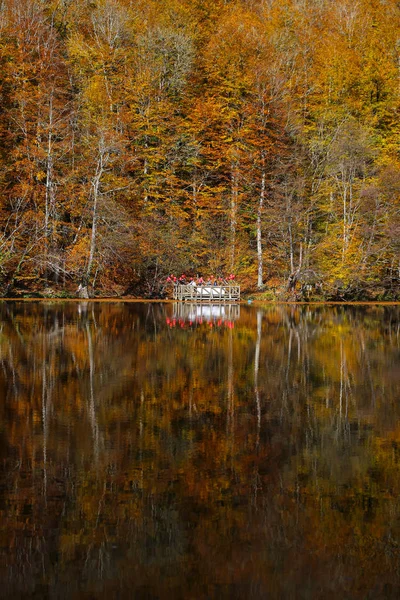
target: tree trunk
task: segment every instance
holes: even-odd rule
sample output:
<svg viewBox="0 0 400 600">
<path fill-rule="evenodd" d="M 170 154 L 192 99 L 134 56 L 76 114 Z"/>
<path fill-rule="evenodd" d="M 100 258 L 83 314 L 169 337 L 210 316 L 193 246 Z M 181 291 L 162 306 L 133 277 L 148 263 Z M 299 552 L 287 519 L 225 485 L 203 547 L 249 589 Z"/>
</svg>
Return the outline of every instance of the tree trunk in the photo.
<svg viewBox="0 0 400 600">
<path fill-rule="evenodd" d="M 231 239 L 230 256 L 230 270 L 233 271 L 235 265 L 236 243 L 237 210 L 238 194 L 238 162 L 233 162 L 231 168 L 231 194 L 230 217 L 230 235 Z"/>
<path fill-rule="evenodd" d="M 265 185 L 266 179 L 265 170 L 262 170 L 261 185 L 259 201 L 257 216 L 257 271 L 258 275 L 257 280 L 257 286 L 260 290 L 263 286 L 263 259 L 262 236 L 262 214 L 265 197 Z"/>
<path fill-rule="evenodd" d="M 92 213 L 92 225 L 90 243 L 90 250 L 88 262 L 85 275 L 85 284 L 88 285 L 89 283 L 96 249 L 97 233 L 98 209 L 98 205 L 100 193 L 100 186 L 102 175 L 103 175 L 106 161 L 105 156 L 105 150 L 101 140 L 99 150 L 99 154 L 96 168 L 96 172 L 91 184 L 92 188 L 92 196 L 93 200 Z"/>
</svg>

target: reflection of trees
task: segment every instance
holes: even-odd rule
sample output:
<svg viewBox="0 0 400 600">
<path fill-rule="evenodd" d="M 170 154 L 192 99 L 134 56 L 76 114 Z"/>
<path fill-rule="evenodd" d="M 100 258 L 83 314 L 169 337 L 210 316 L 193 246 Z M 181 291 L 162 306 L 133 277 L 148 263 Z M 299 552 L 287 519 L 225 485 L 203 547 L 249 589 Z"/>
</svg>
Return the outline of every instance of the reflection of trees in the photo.
<svg viewBox="0 0 400 600">
<path fill-rule="evenodd" d="M 282 306 L 253 309 L 244 306 L 234 329 L 215 329 L 204 323 L 193 330 L 167 328 L 170 305 L 100 304 L 4 304 L 0 306 L 2 326 L 0 341 L 1 450 L 3 487 L 0 492 L 1 532 L 9 547 L 1 549 L 2 581 L 8 581 L 7 592 L 32 592 L 38 581 L 55 584 L 61 596 L 67 579 L 76 595 L 82 590 L 97 595 L 115 580 L 128 593 L 140 589 L 161 597 L 183 597 L 182 585 L 195 597 L 212 597 L 215 582 L 223 582 L 222 596 L 237 585 L 243 596 L 263 597 L 266 589 L 288 597 L 303 584 L 310 594 L 340 592 L 353 571 L 353 578 L 345 592 L 356 596 L 369 586 L 397 581 L 400 510 L 398 475 L 400 439 L 398 396 L 399 308 Z M 354 575 L 362 565 L 364 580 Z"/>
</svg>

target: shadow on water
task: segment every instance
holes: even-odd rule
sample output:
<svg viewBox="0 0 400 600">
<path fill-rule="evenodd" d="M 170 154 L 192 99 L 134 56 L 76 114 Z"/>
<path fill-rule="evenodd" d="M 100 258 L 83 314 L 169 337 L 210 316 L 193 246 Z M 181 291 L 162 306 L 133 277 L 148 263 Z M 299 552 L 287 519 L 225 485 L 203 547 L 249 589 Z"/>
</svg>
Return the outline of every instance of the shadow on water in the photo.
<svg viewBox="0 0 400 600">
<path fill-rule="evenodd" d="M 398 598 L 400 591 L 400 311 L 396 306 L 332 306 L 204 307 L 165 304 L 25 303 L 0 303 L 0 535 L 2 597 L 100 598 L 119 597 L 158 598 Z"/>
</svg>

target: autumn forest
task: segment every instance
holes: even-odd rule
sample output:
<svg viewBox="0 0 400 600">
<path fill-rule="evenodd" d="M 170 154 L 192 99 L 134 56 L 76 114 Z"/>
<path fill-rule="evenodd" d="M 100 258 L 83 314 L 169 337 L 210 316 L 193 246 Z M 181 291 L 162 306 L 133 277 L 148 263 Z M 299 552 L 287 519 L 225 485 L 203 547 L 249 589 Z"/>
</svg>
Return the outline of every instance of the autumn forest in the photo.
<svg viewBox="0 0 400 600">
<path fill-rule="evenodd" d="M 400 296 L 400 5 L 394 0 L 2 0 L 0 5 L 0 295 L 74 295 L 80 284 L 97 296 L 124 295 L 149 297 L 161 294 L 168 274 L 216 275 L 235 273 L 245 289 L 271 299 L 285 297 L 289 275 L 319 283 L 314 292 L 323 299 L 394 299 Z"/>
</svg>

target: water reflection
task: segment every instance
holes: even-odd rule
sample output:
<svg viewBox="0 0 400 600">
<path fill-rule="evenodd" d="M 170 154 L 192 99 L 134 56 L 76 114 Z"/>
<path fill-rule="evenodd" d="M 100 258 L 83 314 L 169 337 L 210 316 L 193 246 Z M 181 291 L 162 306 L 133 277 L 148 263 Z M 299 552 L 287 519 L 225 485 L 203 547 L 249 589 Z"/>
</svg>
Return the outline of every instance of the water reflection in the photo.
<svg viewBox="0 0 400 600">
<path fill-rule="evenodd" d="M 240 307 L 240 315 L 200 315 L 195 327 L 169 327 L 172 319 L 191 321 L 193 308 L 187 305 L 103 303 L 5 303 L 0 303 L 0 513 L 2 594 L 7 597 L 138 597 L 143 598 L 398 597 L 400 589 L 400 397 L 400 307 Z M 209 326 L 221 319 L 234 323 L 234 328 Z"/>
<path fill-rule="evenodd" d="M 226 303 L 212 304 L 207 302 L 201 303 L 191 303 L 177 302 L 173 304 L 172 313 L 172 317 L 166 316 L 166 323 L 171 327 L 179 326 L 182 327 L 201 325 L 206 322 L 212 326 L 234 328 L 234 323 L 240 316 L 240 304 L 230 304 Z"/>
</svg>

